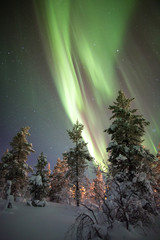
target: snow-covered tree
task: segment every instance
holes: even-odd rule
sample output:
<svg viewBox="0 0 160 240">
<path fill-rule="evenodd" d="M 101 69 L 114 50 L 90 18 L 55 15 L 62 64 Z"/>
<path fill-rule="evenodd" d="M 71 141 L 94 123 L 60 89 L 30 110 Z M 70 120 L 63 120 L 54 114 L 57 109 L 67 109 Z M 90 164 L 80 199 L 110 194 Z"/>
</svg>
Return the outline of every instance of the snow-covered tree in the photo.
<svg viewBox="0 0 160 240">
<path fill-rule="evenodd" d="M 8 179 L 12 181 L 12 186 L 11 190 L 14 197 L 23 195 L 25 193 L 27 185 L 28 185 L 28 172 L 32 172 L 32 168 L 27 164 L 27 159 L 31 152 L 34 152 L 33 148 L 31 143 L 28 143 L 27 138 L 30 134 L 29 131 L 30 127 L 25 127 L 20 129 L 22 130 L 16 134 L 18 135 L 15 136 L 10 144 L 12 148 L 11 151 L 7 150 L 2 157 L 2 163 L 1 170 L 6 183 Z"/>
<path fill-rule="evenodd" d="M 158 146 L 157 158 L 160 160 L 160 142 Z"/>
<path fill-rule="evenodd" d="M 14 198 L 12 194 L 11 196 L 11 191 L 12 181 L 8 180 L 7 182 L 6 191 L 6 200 L 5 209 L 8 208 L 12 208 L 13 206 Z"/>
<path fill-rule="evenodd" d="M 105 199 L 106 188 L 102 173 L 99 167 L 97 167 L 96 172 L 96 179 L 95 177 L 90 185 L 90 197 L 92 202 L 96 204 L 100 208 L 103 203 Z"/>
<path fill-rule="evenodd" d="M 156 182 L 155 183 L 154 189 L 154 193 L 156 201 L 157 206 L 160 210 L 160 142 L 158 146 L 158 151 L 156 157 L 157 157 L 157 161 L 152 165 L 153 171 L 155 178 Z"/>
<path fill-rule="evenodd" d="M 158 148 L 157 157 L 157 161 L 154 167 L 155 179 L 156 177 L 158 187 L 160 188 L 160 144 L 159 142 Z"/>
<path fill-rule="evenodd" d="M 84 176 L 80 178 L 79 184 L 79 188 L 80 202 L 82 204 L 86 204 L 90 203 L 90 184 L 91 184 L 89 179 L 84 174 Z M 70 183 L 70 186 L 71 200 L 73 203 L 76 199 L 76 185 L 72 183 Z"/>
<path fill-rule="evenodd" d="M 81 203 L 86 204 L 88 204 L 90 201 L 90 185 L 91 183 L 89 178 L 88 178 L 85 174 L 81 180 L 80 185 L 80 189 Z"/>
<path fill-rule="evenodd" d="M 107 214 L 110 214 L 111 219 L 116 219 L 120 221 L 125 221 L 128 229 L 129 224 L 134 224 L 140 221 L 148 224 L 151 214 L 157 214 L 153 193 L 151 163 L 155 162 L 155 157 L 147 149 L 142 146 L 143 138 L 145 131 L 145 127 L 150 124 L 144 119 L 142 115 L 136 114 L 136 109 L 131 109 L 130 105 L 133 99 L 127 99 L 122 91 L 119 91 L 115 104 L 108 107 L 114 115 L 110 118 L 114 120 L 113 121 L 110 127 L 105 131 L 112 137 L 106 152 L 109 152 L 109 167 L 108 178 L 109 188 L 107 194 L 106 206 L 105 207 Z"/>
<path fill-rule="evenodd" d="M 48 176 L 52 175 L 51 174 L 50 162 L 49 164 L 48 162 Z"/>
<path fill-rule="evenodd" d="M 5 179 L 4 175 L 3 166 L 2 162 L 0 162 L 0 198 L 4 198 L 4 191 L 6 183 L 5 185 Z"/>
<path fill-rule="evenodd" d="M 53 173 L 50 175 L 51 179 L 51 186 L 49 195 L 51 200 L 54 201 L 60 202 L 60 201 L 64 202 L 68 200 L 70 196 L 70 192 L 69 179 L 67 176 L 68 169 L 68 165 L 66 160 L 64 159 L 62 160 L 59 158 L 58 157 L 56 165 L 54 166 Z"/>
<path fill-rule="evenodd" d="M 49 182 L 48 171 L 47 167 L 48 163 L 46 158 L 42 152 L 38 158 L 38 161 L 36 167 L 35 165 L 36 171 L 36 172 L 30 179 L 30 184 L 31 194 L 33 198 L 33 203 L 36 200 L 42 200 L 46 197 L 48 196 L 49 188 Z"/>
<path fill-rule="evenodd" d="M 76 203 L 78 207 L 80 203 L 80 180 L 82 177 L 87 166 L 87 164 L 86 160 L 90 161 L 93 159 L 90 155 L 87 148 L 87 143 L 85 143 L 82 137 L 82 133 L 84 126 L 77 121 L 79 120 L 77 120 L 73 127 L 73 129 L 67 131 L 69 135 L 70 138 L 75 145 L 76 146 L 72 148 L 71 147 L 69 151 L 63 154 L 67 161 L 69 167 L 69 171 L 68 172 L 69 176 L 72 181 L 72 182 L 76 187 Z"/>
</svg>

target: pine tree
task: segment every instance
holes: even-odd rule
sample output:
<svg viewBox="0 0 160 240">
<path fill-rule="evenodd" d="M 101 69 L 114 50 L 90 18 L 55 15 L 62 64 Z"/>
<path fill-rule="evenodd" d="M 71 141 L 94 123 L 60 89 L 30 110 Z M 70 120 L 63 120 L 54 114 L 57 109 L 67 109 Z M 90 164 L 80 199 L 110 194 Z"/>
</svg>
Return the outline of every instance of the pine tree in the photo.
<svg viewBox="0 0 160 240">
<path fill-rule="evenodd" d="M 26 163 L 29 154 L 34 151 L 32 147 L 32 144 L 27 142 L 27 137 L 30 136 L 29 131 L 30 127 L 25 127 L 20 129 L 22 130 L 16 134 L 18 135 L 15 136 L 10 144 L 12 148 L 11 151 L 7 150 L 2 157 L 2 169 L 3 175 L 6 183 L 8 179 L 12 181 L 12 193 L 15 197 L 20 196 L 25 193 L 28 182 L 28 172 L 32 172 L 32 168 Z"/>
<path fill-rule="evenodd" d="M 50 162 L 49 164 L 48 162 L 48 176 L 52 175 L 51 174 Z"/>
<path fill-rule="evenodd" d="M 4 193 L 5 181 L 4 175 L 3 166 L 2 162 L 0 162 L 0 198 L 3 198 Z"/>
<path fill-rule="evenodd" d="M 153 164 L 152 165 L 154 176 L 156 181 L 155 184 L 154 189 L 154 193 L 156 201 L 157 207 L 160 208 L 160 142 L 158 146 L 158 151 L 156 157 L 157 157 L 157 161 Z"/>
<path fill-rule="evenodd" d="M 62 202 L 60 201 L 65 202 L 65 200 L 69 199 L 70 195 L 69 197 L 70 192 L 69 179 L 67 176 L 68 166 L 67 161 L 64 159 L 62 160 L 59 158 L 58 157 L 56 165 L 54 167 L 53 172 L 51 175 L 51 183 L 50 194 L 49 194 L 51 201 Z"/>
<path fill-rule="evenodd" d="M 159 186 L 159 192 L 160 190 L 160 142 L 158 146 L 157 159 L 156 166 L 154 170 L 154 171 L 156 175 L 155 177 L 156 177 L 158 188 Z"/>
<path fill-rule="evenodd" d="M 11 163 L 14 161 L 11 162 L 12 154 L 10 154 L 8 148 L 4 153 L 2 157 L 2 162 L 0 162 L 0 187 L 1 197 L 4 198 L 6 197 L 5 190 L 6 188 L 7 190 L 7 179 L 5 178 L 8 168 L 8 163 Z M 10 164 L 10 165 L 11 170 L 13 166 Z"/>
<path fill-rule="evenodd" d="M 117 102 L 114 102 L 114 105 L 108 107 L 113 112 L 113 116 L 109 119 L 115 119 L 111 125 L 106 131 L 111 135 L 111 141 L 106 151 L 111 153 L 109 160 L 110 164 L 111 162 L 110 171 L 112 171 L 113 178 L 119 170 L 119 169 L 126 174 L 127 179 L 131 180 L 135 174 L 137 166 L 139 170 L 139 165 L 141 165 L 143 159 L 149 163 L 153 161 L 154 157 L 149 151 L 143 148 L 142 144 L 143 140 L 142 138 L 145 132 L 144 128 L 150 124 L 141 116 L 143 115 L 139 115 L 133 114 L 138 110 L 134 109 L 131 111 L 130 104 L 134 99 L 127 99 L 123 92 L 119 91 L 119 94 L 117 98 Z M 149 171 L 148 164 L 143 166 L 144 172 Z"/>
<path fill-rule="evenodd" d="M 36 167 L 35 165 L 36 171 L 36 173 L 30 178 L 31 194 L 33 197 L 33 204 L 35 200 L 40 200 L 40 201 L 44 199 L 44 198 L 48 196 L 49 188 L 49 182 L 48 171 L 47 167 L 48 163 L 46 158 L 42 152 L 38 158 L 38 161 Z"/>
<path fill-rule="evenodd" d="M 158 150 L 157 157 L 159 161 L 160 159 L 160 142 L 158 146 Z"/>
<path fill-rule="evenodd" d="M 75 145 L 75 147 L 71 148 L 70 147 L 70 151 L 63 154 L 67 161 L 69 168 L 69 176 L 73 183 L 76 187 L 76 203 L 78 207 L 80 203 L 80 180 L 83 175 L 85 170 L 87 166 L 86 160 L 90 161 L 93 159 L 90 155 L 87 148 L 87 143 L 85 143 L 82 137 L 82 133 L 84 126 L 78 122 L 78 119 L 77 121 L 74 125 L 72 130 L 68 130 L 67 132 L 68 132 L 70 138 Z"/>
<path fill-rule="evenodd" d="M 90 186 L 90 197 L 93 203 L 97 204 L 99 208 L 100 208 L 103 203 L 104 202 L 106 189 L 105 182 L 104 182 L 102 173 L 99 167 L 98 167 L 96 171 L 96 178 L 93 179 L 93 181 Z"/>
<path fill-rule="evenodd" d="M 108 175 L 110 178 L 110 185 L 106 202 L 106 206 L 112 205 L 112 209 L 109 214 L 112 215 L 112 219 L 115 218 L 120 221 L 125 221 L 128 229 L 129 223 L 134 224 L 140 220 L 143 222 L 149 222 L 149 214 L 156 214 L 155 203 L 153 195 L 153 189 L 151 184 L 153 179 L 149 179 L 148 176 L 152 177 L 152 172 L 150 166 L 155 161 L 155 157 L 147 149 L 142 146 L 143 138 L 145 131 L 145 127 L 150 124 L 141 115 L 135 114 L 137 110 L 135 109 L 131 109 L 130 105 L 133 99 L 127 99 L 123 92 L 119 91 L 115 104 L 109 107 L 113 114 L 111 118 L 113 121 L 110 127 L 104 131 L 111 135 L 111 141 L 106 151 L 109 152 L 109 164 Z"/>
<path fill-rule="evenodd" d="M 80 190 L 81 202 L 85 204 L 91 203 L 90 202 L 90 183 L 91 185 L 90 180 L 86 175 L 84 175 L 80 182 Z"/>
</svg>

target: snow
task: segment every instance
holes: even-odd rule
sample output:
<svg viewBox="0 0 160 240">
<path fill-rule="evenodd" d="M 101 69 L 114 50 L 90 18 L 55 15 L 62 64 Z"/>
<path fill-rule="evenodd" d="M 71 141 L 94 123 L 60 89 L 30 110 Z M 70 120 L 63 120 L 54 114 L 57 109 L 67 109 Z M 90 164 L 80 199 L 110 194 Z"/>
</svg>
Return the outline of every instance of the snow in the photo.
<svg viewBox="0 0 160 240">
<path fill-rule="evenodd" d="M 115 130 L 116 127 L 117 129 L 117 124 L 111 124 L 109 128 L 113 131 Z"/>
<path fill-rule="evenodd" d="M 129 152 L 129 148 L 126 146 L 125 145 L 124 150 L 127 154 Z"/>
<path fill-rule="evenodd" d="M 108 146 L 108 148 L 110 148 L 114 147 L 118 145 L 116 141 L 111 141 Z"/>
<path fill-rule="evenodd" d="M 140 182 L 144 182 L 142 181 L 146 180 L 146 174 L 147 173 L 141 172 L 138 177 L 138 181 Z"/>
<path fill-rule="evenodd" d="M 119 155 L 116 159 L 118 160 L 122 160 L 123 161 L 127 159 L 126 157 L 120 154 Z"/>
<path fill-rule="evenodd" d="M 77 207 L 72 206 L 68 206 L 56 203 L 49 202 L 46 206 L 41 208 L 37 207 L 31 207 L 24 203 L 20 203 L 14 202 L 14 208 L 5 210 L 4 209 L 5 200 L 0 200 L 0 235 L 3 236 L 3 240 L 26 240 L 30 239 L 35 240 L 63 240 L 66 233 L 68 229 L 73 223 L 75 219 Z"/>
<path fill-rule="evenodd" d="M 112 229 L 108 232 L 109 238 L 111 240 L 159 240 L 160 238 L 160 216 L 158 219 L 157 217 L 157 222 L 155 225 L 154 229 L 149 229 L 144 233 L 142 228 L 137 228 L 135 229 L 130 227 L 129 231 L 127 230 L 123 224 L 124 223 L 117 222 L 119 221 L 115 222 L 115 223 Z"/>
<path fill-rule="evenodd" d="M 39 186 L 40 186 L 44 185 L 42 183 L 42 179 L 40 175 L 36 175 L 38 176 L 32 176 L 30 179 L 31 183 L 32 181 L 34 185 L 35 184 Z"/>
<path fill-rule="evenodd" d="M 141 151 L 141 149 L 139 145 L 135 145 L 134 147 L 133 145 L 133 149 L 139 152 Z"/>
<path fill-rule="evenodd" d="M 13 207 L 14 199 L 13 195 L 8 195 L 7 197 L 7 201 L 6 201 L 4 209 L 7 209 L 9 206 L 9 204 L 11 209 Z"/>
<path fill-rule="evenodd" d="M 4 210 L 5 200 L 0 200 L 0 218 L 1 234 L 2 240 L 26 240 L 30 239 L 35 240 L 63 240 L 65 237 L 65 235 L 69 228 L 74 222 L 77 216 L 78 212 L 82 211 L 86 211 L 86 209 L 80 208 L 80 209 L 75 206 L 65 205 L 51 202 L 47 202 L 46 206 L 41 208 L 27 206 L 27 204 L 23 202 L 14 202 L 13 208 Z M 115 222 L 112 229 L 108 229 L 100 225 L 94 226 L 98 229 L 100 229 L 101 235 L 105 235 L 107 231 L 110 240 L 159 240 L 160 238 L 160 216 L 157 216 L 155 222 L 152 227 L 145 232 L 140 227 L 135 229 L 130 227 L 129 231 L 126 229 L 124 224 L 119 222 Z M 98 238 L 94 238 L 94 240 L 98 240 Z"/>
</svg>

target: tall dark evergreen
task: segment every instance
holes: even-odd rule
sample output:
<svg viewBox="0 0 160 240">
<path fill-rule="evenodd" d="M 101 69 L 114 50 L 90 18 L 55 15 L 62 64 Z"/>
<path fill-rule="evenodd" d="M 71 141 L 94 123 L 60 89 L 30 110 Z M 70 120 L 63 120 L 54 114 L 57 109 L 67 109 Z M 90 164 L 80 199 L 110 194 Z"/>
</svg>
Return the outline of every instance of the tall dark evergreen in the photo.
<svg viewBox="0 0 160 240">
<path fill-rule="evenodd" d="M 49 188 L 49 181 L 48 168 L 47 170 L 48 163 L 46 158 L 42 152 L 38 158 L 38 161 L 36 167 L 35 165 L 36 171 L 36 173 L 30 178 L 31 194 L 33 197 L 33 203 L 34 201 L 35 200 L 40 200 L 40 201 L 44 199 L 44 198 L 48 196 Z"/>
<path fill-rule="evenodd" d="M 160 142 L 158 146 L 158 151 L 156 157 L 157 155 L 157 161 L 154 167 L 155 179 L 156 177 L 157 183 L 157 191 L 160 192 Z"/>
<path fill-rule="evenodd" d="M 0 162 L 0 198 L 3 198 L 4 196 L 5 180 L 4 175 L 3 166 L 2 162 Z"/>
<path fill-rule="evenodd" d="M 80 192 L 80 180 L 84 174 L 84 172 L 87 166 L 87 162 L 86 160 L 90 161 L 93 159 L 90 155 L 87 148 L 87 143 L 85 143 L 82 137 L 82 133 L 84 126 L 78 122 L 78 119 L 77 121 L 74 125 L 72 130 L 68 130 L 67 132 L 68 132 L 70 138 L 75 146 L 72 148 L 67 152 L 63 154 L 65 159 L 66 159 L 69 167 L 68 174 L 73 183 L 76 187 L 76 203 L 78 207 L 80 203 L 80 197 L 81 199 Z"/>
<path fill-rule="evenodd" d="M 154 190 L 156 202 L 158 208 L 160 209 L 160 144 L 159 142 L 158 149 L 157 156 L 156 154 L 157 159 L 156 163 L 153 164 L 153 170 L 156 181 L 156 183 L 154 187 Z"/>
<path fill-rule="evenodd" d="M 139 221 L 145 222 L 149 221 L 149 214 L 156 214 L 154 196 L 152 187 L 153 183 L 151 164 L 155 161 L 155 157 L 142 145 L 144 139 L 143 138 L 145 131 L 145 127 L 149 125 L 149 122 L 144 119 L 142 115 L 136 114 L 137 110 L 135 109 L 131 109 L 130 105 L 133 100 L 126 98 L 123 92 L 119 90 L 118 96 L 114 104 L 109 107 L 113 114 L 111 118 L 113 121 L 110 127 L 105 130 L 112 137 L 106 152 L 109 152 L 109 170 L 108 174 L 111 179 L 106 204 L 110 201 L 114 202 L 114 213 L 117 213 L 112 218 L 116 217 L 119 221 L 126 221 L 127 225 L 127 229 L 130 223 L 133 224 Z"/>
<path fill-rule="evenodd" d="M 22 130 L 16 134 L 18 135 L 15 136 L 10 144 L 12 148 L 11 151 L 7 150 L 2 157 L 2 161 L 1 170 L 5 181 L 10 180 L 12 181 L 12 187 L 11 192 L 15 197 L 18 196 L 24 195 L 28 182 L 28 172 L 32 172 L 32 168 L 27 164 L 27 159 L 31 152 L 34 152 L 33 148 L 31 143 L 28 143 L 27 137 L 31 135 L 30 134 L 29 131 L 30 127 L 25 127 L 20 129 Z"/>
<path fill-rule="evenodd" d="M 111 141 L 107 148 L 107 152 L 109 152 L 110 173 L 111 173 L 113 177 L 117 176 L 118 172 L 123 172 L 123 179 L 131 180 L 135 177 L 136 173 L 143 170 L 147 175 L 150 171 L 150 163 L 154 161 L 155 157 L 142 145 L 144 139 L 142 139 L 145 133 L 145 127 L 149 125 L 149 122 L 144 119 L 142 115 L 135 114 L 137 110 L 135 109 L 131 109 L 130 105 L 134 98 L 130 99 L 127 99 L 122 91 L 119 91 L 118 97 L 112 106 L 109 106 L 109 109 L 112 111 L 113 115 L 110 119 L 114 119 L 110 127 L 106 131 L 111 137 Z"/>
</svg>

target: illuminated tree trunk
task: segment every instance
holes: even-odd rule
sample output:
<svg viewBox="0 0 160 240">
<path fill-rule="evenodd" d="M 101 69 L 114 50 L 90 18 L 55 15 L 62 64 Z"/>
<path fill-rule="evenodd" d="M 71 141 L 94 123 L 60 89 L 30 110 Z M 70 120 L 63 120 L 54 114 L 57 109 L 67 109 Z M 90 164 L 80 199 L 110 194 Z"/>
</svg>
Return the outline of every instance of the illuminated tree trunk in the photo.
<svg viewBox="0 0 160 240">
<path fill-rule="evenodd" d="M 79 185 L 79 173 L 78 169 L 79 171 L 78 166 L 78 158 L 77 156 L 77 160 L 76 163 L 77 161 L 76 168 L 76 175 L 77 179 L 76 180 L 76 201 L 77 207 L 79 207 L 80 199 Z"/>
</svg>

